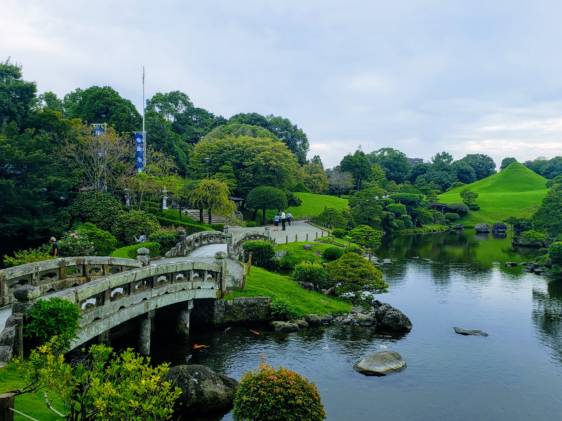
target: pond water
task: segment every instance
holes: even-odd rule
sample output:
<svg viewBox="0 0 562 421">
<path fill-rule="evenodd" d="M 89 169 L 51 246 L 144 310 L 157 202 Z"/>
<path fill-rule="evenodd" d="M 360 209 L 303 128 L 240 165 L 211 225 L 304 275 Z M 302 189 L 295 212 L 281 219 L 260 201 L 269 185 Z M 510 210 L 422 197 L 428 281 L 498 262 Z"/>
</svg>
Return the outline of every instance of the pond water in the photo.
<svg viewBox="0 0 562 421">
<path fill-rule="evenodd" d="M 416 237 L 402 237 L 386 241 L 378 255 L 393 258 L 393 264 L 383 267 L 390 290 L 379 298 L 404 311 L 413 322 L 414 329 L 402 339 L 373 334 L 368 328 L 343 328 L 312 329 L 288 335 L 264 332 L 257 337 L 246 328 L 233 328 L 227 332 L 196 331 L 186 343 L 164 338 L 155 339 L 154 359 L 160 361 L 202 363 L 222 373 L 239 379 L 244 372 L 256 368 L 262 358 L 274 366 L 282 365 L 303 374 L 318 386 L 329 420 L 476 420 L 558 420 L 562 411 L 562 284 L 519 270 L 505 269 L 499 262 L 529 259 L 510 251 L 510 240 L 476 236 L 470 232 Z M 367 353 L 385 349 L 397 350 L 408 363 L 404 372 L 384 377 L 366 377 L 354 371 L 352 365 Z M 489 331 L 490 337 L 465 337 L 453 333 L 453 325 Z M 192 343 L 208 344 L 210 348 L 189 357 Z M 231 413 L 215 419 L 232 420 Z"/>
</svg>

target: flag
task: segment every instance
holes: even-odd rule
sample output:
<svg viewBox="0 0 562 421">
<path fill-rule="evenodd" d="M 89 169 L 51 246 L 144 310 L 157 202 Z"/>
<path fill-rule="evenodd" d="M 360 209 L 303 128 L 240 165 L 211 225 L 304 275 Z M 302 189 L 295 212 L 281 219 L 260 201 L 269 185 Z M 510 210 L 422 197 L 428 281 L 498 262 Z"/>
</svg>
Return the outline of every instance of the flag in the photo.
<svg viewBox="0 0 562 421">
<path fill-rule="evenodd" d="M 133 133 L 135 144 L 135 164 L 136 170 L 140 172 L 144 169 L 144 133 L 141 131 L 137 131 Z"/>
</svg>

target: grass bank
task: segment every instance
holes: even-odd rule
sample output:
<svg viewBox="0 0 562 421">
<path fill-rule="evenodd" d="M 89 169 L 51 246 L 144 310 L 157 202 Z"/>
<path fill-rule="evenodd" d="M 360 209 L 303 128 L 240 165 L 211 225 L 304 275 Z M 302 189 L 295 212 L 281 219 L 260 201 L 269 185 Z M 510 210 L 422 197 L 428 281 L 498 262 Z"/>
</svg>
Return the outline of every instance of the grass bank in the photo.
<svg viewBox="0 0 562 421">
<path fill-rule="evenodd" d="M 135 259 L 137 256 L 137 249 L 144 247 L 149 249 L 151 257 L 156 257 L 160 255 L 161 248 L 159 243 L 153 242 L 147 241 L 149 242 L 139 243 L 122 247 L 121 247 L 113 251 L 110 256 L 113 257 L 126 258 L 130 258 Z"/>
<path fill-rule="evenodd" d="M 292 213 L 295 218 L 302 219 L 316 216 L 323 212 L 324 208 L 332 208 L 340 210 L 348 208 L 348 200 L 346 199 L 334 196 L 300 192 L 296 192 L 295 194 L 302 202 L 301 206 L 291 207 L 287 211 Z"/>
<path fill-rule="evenodd" d="M 453 189 L 439 196 L 439 201 L 443 203 L 462 203 L 460 194 L 463 190 L 468 189 L 479 194 L 476 202 L 480 207 L 480 211 L 472 211 L 459 221 L 467 226 L 473 226 L 479 223 L 486 223 L 490 224 L 501 222 L 510 217 L 528 218 L 538 209 L 547 192 L 546 179 L 519 163 L 512 163 L 502 171 L 491 176 L 473 183 Z"/>
<path fill-rule="evenodd" d="M 246 281 L 245 289 L 233 291 L 227 295 L 226 299 L 231 299 L 239 297 L 250 297 L 265 296 L 270 297 L 275 301 L 285 303 L 292 312 L 299 316 L 303 316 L 307 314 L 316 314 L 323 315 L 349 312 L 352 309 L 349 303 L 314 292 L 303 289 L 297 283 L 287 276 L 273 273 L 258 267 L 253 267 Z"/>
</svg>

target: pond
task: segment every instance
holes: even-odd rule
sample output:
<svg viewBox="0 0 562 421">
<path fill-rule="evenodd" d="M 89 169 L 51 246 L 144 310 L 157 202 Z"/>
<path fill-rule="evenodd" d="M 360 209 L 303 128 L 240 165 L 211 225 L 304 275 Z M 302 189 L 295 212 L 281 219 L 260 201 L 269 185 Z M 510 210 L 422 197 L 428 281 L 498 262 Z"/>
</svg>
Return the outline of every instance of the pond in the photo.
<svg viewBox="0 0 562 421">
<path fill-rule="evenodd" d="M 238 380 L 244 372 L 256 368 L 262 358 L 274 366 L 282 365 L 303 374 L 318 386 L 329 420 L 475 420 L 543 420 L 557 419 L 562 411 L 562 284 L 516 269 L 505 269 L 498 261 L 524 261 L 530 258 L 510 251 L 510 240 L 476 236 L 472 233 L 455 233 L 415 237 L 401 237 L 389 240 L 382 246 L 379 255 L 394 261 L 384 269 L 390 289 L 379 298 L 404 311 L 413 322 L 414 330 L 400 339 L 371 333 L 368 328 L 333 327 L 285 335 L 263 332 L 258 337 L 245 328 L 234 328 L 228 331 L 196 331 L 185 344 L 161 337 L 155 340 L 154 358 L 158 361 L 201 363 Z M 404 372 L 384 377 L 366 377 L 354 371 L 352 365 L 366 353 L 385 349 L 397 350 L 408 363 Z M 465 337 L 453 333 L 453 325 L 489 331 L 490 337 Z M 208 344 L 208 350 L 191 354 L 191 343 Z M 231 420 L 232 414 L 226 414 L 222 419 Z"/>
</svg>

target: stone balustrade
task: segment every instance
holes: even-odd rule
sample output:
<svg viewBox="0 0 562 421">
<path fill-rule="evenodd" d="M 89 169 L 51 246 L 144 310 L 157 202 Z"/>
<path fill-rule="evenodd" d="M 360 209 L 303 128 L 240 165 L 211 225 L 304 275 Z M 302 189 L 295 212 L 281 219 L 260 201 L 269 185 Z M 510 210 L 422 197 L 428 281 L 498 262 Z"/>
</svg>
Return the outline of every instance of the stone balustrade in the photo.
<svg viewBox="0 0 562 421">
<path fill-rule="evenodd" d="M 94 256 L 83 256 L 79 257 L 67 257 L 31 263 L 0 270 L 0 308 L 13 302 L 13 291 L 17 288 L 24 285 L 31 285 L 40 289 L 41 295 L 58 291 L 85 283 L 97 278 L 123 272 L 140 267 L 141 263 L 134 259 Z"/>
<path fill-rule="evenodd" d="M 218 231 L 201 231 L 188 236 L 179 242 L 164 255 L 168 258 L 188 256 L 193 251 L 198 248 L 206 245 L 217 244 L 222 244 L 229 243 L 231 237 L 229 234 Z"/>
</svg>

